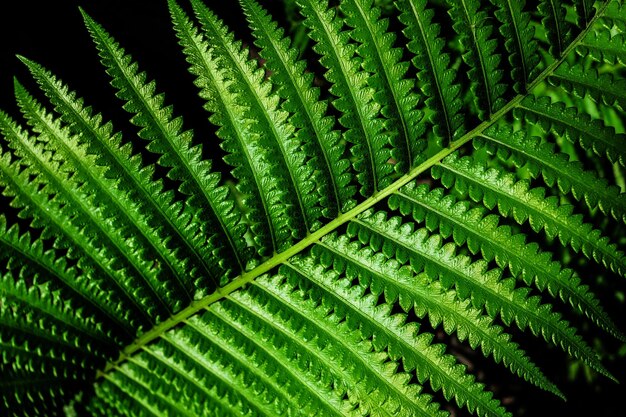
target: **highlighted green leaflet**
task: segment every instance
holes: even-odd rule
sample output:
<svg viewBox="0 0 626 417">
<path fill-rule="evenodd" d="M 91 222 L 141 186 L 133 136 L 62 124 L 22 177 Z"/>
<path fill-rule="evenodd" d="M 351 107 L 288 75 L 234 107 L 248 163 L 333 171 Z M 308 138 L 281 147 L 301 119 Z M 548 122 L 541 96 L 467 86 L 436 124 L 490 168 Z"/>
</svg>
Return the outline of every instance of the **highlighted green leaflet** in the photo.
<svg viewBox="0 0 626 417">
<path fill-rule="evenodd" d="M 338 120 L 345 129 L 343 137 L 350 144 L 349 148 L 353 158 L 353 165 L 360 188 L 361 196 L 368 196 L 392 184 L 393 165 L 389 163 L 391 149 L 388 134 L 384 131 L 385 124 L 380 113 L 380 106 L 375 100 L 375 91 L 368 84 L 369 72 L 362 70 L 360 60 L 355 57 L 356 46 L 349 42 L 349 34 L 342 30 L 342 22 L 334 10 L 328 8 L 328 0 L 298 0 L 302 13 L 306 18 L 303 24 L 310 29 L 309 35 L 316 43 L 314 50 L 321 56 L 320 63 L 329 70 L 323 74 L 331 84 L 330 92 L 337 98 L 331 102 L 342 115 Z"/>
<path fill-rule="evenodd" d="M 218 248 L 224 246 L 219 252 L 226 252 L 219 256 L 233 256 L 234 265 L 229 265 L 232 269 L 241 271 L 245 269 L 245 258 L 242 259 L 246 244 L 241 233 L 240 218 L 233 210 L 234 202 L 224 187 L 209 188 L 209 185 L 216 185 L 219 174 L 211 172 L 210 162 L 201 159 L 201 150 L 199 146 L 191 147 L 192 135 L 191 131 L 182 131 L 182 121 L 180 117 L 174 118 L 172 107 L 163 105 L 164 95 L 154 93 L 156 87 L 154 82 L 146 82 L 146 74 L 139 71 L 137 66 L 125 52 L 104 29 L 83 12 L 85 22 L 100 53 L 103 65 L 107 67 L 112 80 L 112 84 L 118 91 L 117 96 L 126 102 L 124 108 L 135 116 L 131 118 L 132 123 L 142 128 L 138 135 L 149 142 L 147 149 L 162 156 L 157 162 L 167 168 L 171 168 L 168 174 L 171 178 L 181 181 L 180 191 L 189 195 L 188 204 L 196 207 L 207 241 Z M 213 236 L 226 237 L 220 239 Z"/>
<path fill-rule="evenodd" d="M 462 103 L 460 96 L 460 86 L 456 81 L 456 70 L 452 68 L 451 58 L 444 50 L 445 41 L 440 37 L 440 25 L 432 22 L 434 13 L 432 9 L 427 9 L 427 0 L 401 0 L 396 3 L 401 13 L 399 19 L 406 27 L 403 32 L 410 40 L 406 48 L 416 55 L 412 61 L 418 72 L 418 76 L 421 82 L 420 89 L 427 98 L 425 102 L 428 108 L 434 110 L 429 119 L 433 125 L 436 137 L 443 140 L 445 146 L 462 136 L 465 131 L 463 124 Z"/>
<path fill-rule="evenodd" d="M 272 92 L 272 85 L 264 80 L 266 72 L 259 68 L 257 61 L 248 58 L 248 53 L 213 13 L 200 2 L 192 1 L 196 15 L 216 59 L 224 71 L 230 75 L 233 90 L 240 91 L 248 106 L 243 108 L 245 117 L 251 121 L 249 129 L 258 135 L 258 140 L 265 149 L 276 187 L 282 195 L 278 200 L 282 203 L 285 213 L 284 224 L 275 229 L 276 234 L 275 251 L 280 253 L 296 239 L 302 239 L 307 233 L 320 228 L 319 219 L 322 213 L 319 199 L 315 197 L 314 168 L 305 163 L 306 157 L 298 136 L 294 136 L 295 128 L 288 121 L 288 113 L 280 108 L 279 96 Z"/>
<path fill-rule="evenodd" d="M 121 133 L 113 133 L 111 122 L 103 123 L 101 115 L 94 115 L 91 107 L 86 107 L 80 99 L 52 74 L 36 63 L 21 57 L 20 58 L 27 66 L 60 115 L 62 120 L 69 124 L 69 129 L 76 137 L 79 143 L 85 146 L 89 154 L 96 155 L 95 164 L 103 168 L 106 177 L 119 180 L 117 187 L 127 192 L 128 200 L 135 202 L 151 225 L 159 225 L 152 228 L 158 239 L 170 250 L 177 247 L 181 265 L 185 269 L 183 275 L 187 281 L 188 291 L 192 292 L 192 288 L 210 285 L 212 277 L 216 282 L 223 271 L 204 243 L 205 239 L 200 230 L 188 227 L 196 214 L 192 207 L 183 204 L 174 200 L 173 192 L 163 190 L 163 181 L 153 181 L 154 166 L 144 166 L 140 153 L 133 155 L 130 143 L 122 145 Z"/>
<path fill-rule="evenodd" d="M 490 213 L 483 207 L 473 207 L 466 201 L 459 201 L 452 195 L 439 188 L 431 190 L 426 184 L 418 186 L 411 182 L 388 200 L 389 207 L 405 216 L 409 215 L 418 223 L 422 223 L 431 232 L 437 232 L 444 238 L 452 237 L 457 246 L 466 245 L 472 254 L 479 254 L 487 261 L 494 260 L 501 269 L 508 268 L 512 275 L 523 280 L 529 286 L 534 282 L 536 287 L 542 291 L 547 290 L 555 298 L 559 298 L 586 315 L 599 325 L 618 338 L 623 339 L 623 335 L 604 311 L 596 298 L 586 285 L 581 285 L 581 279 L 570 269 L 564 269 L 560 263 L 553 260 L 550 253 L 542 251 L 537 243 L 527 243 L 527 236 L 521 233 L 515 234 L 509 225 L 499 225 L 500 216 Z"/>
<path fill-rule="evenodd" d="M 372 0 L 348 0 L 340 3 L 340 7 L 345 16 L 345 21 L 352 29 L 349 34 L 359 45 L 355 52 L 363 59 L 362 68 L 371 73 L 368 83 L 374 90 L 374 99 L 381 107 L 380 111 L 387 121 L 387 126 L 397 126 L 396 130 L 390 133 L 390 142 L 392 149 L 391 157 L 396 161 L 395 168 L 396 172 L 403 173 L 423 158 L 422 152 L 426 149 L 426 143 L 422 138 L 425 129 L 421 122 L 424 114 L 418 108 L 420 98 L 416 93 L 414 80 L 407 77 L 409 63 L 402 60 L 402 50 L 394 47 L 396 35 L 389 31 L 389 20 L 381 18 L 379 9 L 372 4 Z"/>
<path fill-rule="evenodd" d="M 439 179 L 446 188 L 456 187 L 457 189 L 466 191 L 471 199 L 478 202 L 482 201 L 489 210 L 497 207 L 501 215 L 512 218 L 521 225 L 527 221 L 535 232 L 544 231 L 549 238 L 558 237 L 562 245 L 568 245 L 577 252 L 581 252 L 589 259 L 597 262 L 623 276 L 626 274 L 626 261 L 622 252 L 617 250 L 616 245 L 612 243 L 590 224 L 583 222 L 582 215 L 573 213 L 574 206 L 561 204 L 556 196 L 546 197 L 546 190 L 541 187 L 531 188 L 528 180 L 516 180 L 514 175 L 486 168 L 483 164 L 469 157 L 458 158 L 457 154 L 452 154 L 431 170 L 434 179 Z"/>
<path fill-rule="evenodd" d="M 284 101 L 281 107 L 291 113 L 289 122 L 297 128 L 295 134 L 303 145 L 305 151 L 310 157 L 307 163 L 311 165 L 317 178 L 318 197 L 324 209 L 324 215 L 329 218 L 336 217 L 340 211 L 345 211 L 354 204 L 353 199 L 356 188 L 350 185 L 352 178 L 348 169 L 351 163 L 344 157 L 345 145 L 340 143 L 340 132 L 333 129 L 335 118 L 328 115 L 327 102 L 320 100 L 320 89 L 313 86 L 313 74 L 305 72 L 306 65 L 305 61 L 296 61 L 298 52 L 288 46 L 288 38 L 283 36 L 283 31 L 254 0 L 240 0 L 255 35 L 257 45 L 261 48 L 260 54 L 266 61 L 266 65 L 271 71 L 270 79 L 276 84 L 278 94 Z"/>
</svg>

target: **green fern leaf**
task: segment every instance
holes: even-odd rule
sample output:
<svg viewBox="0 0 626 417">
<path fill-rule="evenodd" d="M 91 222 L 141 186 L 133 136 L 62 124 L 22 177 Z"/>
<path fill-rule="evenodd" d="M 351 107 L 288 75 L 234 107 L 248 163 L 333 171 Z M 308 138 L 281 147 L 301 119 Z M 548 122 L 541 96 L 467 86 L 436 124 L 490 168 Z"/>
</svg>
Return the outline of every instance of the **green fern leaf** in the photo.
<svg viewBox="0 0 626 417">
<path fill-rule="evenodd" d="M 227 252 L 237 260 L 238 265 L 230 267 L 244 269 L 245 265 L 240 256 L 246 245 L 241 235 L 239 224 L 240 219 L 233 213 L 234 202 L 229 200 L 226 189 L 214 187 L 220 177 L 211 171 L 211 164 L 207 161 L 201 161 L 201 147 L 191 147 L 191 131 L 182 132 L 182 119 L 172 117 L 172 108 L 163 106 L 164 96 L 155 93 L 155 82 L 146 83 L 146 74 L 138 71 L 137 64 L 132 64 L 130 58 L 101 27 L 83 12 L 85 22 L 101 54 L 102 62 L 108 69 L 109 73 L 113 79 L 112 84 L 118 91 L 117 96 L 126 102 L 124 109 L 136 115 L 130 120 L 136 125 L 142 128 L 138 136 L 150 141 L 149 150 L 163 156 L 158 160 L 162 166 L 172 168 L 167 175 L 182 182 L 180 188 L 182 192 L 191 196 L 187 203 L 196 208 L 200 220 L 205 224 L 203 229 L 212 245 L 223 245 L 215 236 L 222 233 L 226 236 L 231 250 Z M 208 204 L 211 210 L 202 210 L 204 204 Z"/>
<path fill-rule="evenodd" d="M 449 55 L 443 52 L 444 41 L 439 36 L 440 26 L 432 23 L 433 11 L 426 8 L 427 0 L 401 0 L 396 3 L 401 13 L 399 19 L 406 26 L 404 33 L 411 41 L 407 44 L 407 48 L 416 55 L 412 62 L 418 70 L 418 76 L 421 82 L 420 89 L 427 98 L 426 105 L 430 108 L 435 110 L 430 119 L 434 127 L 433 131 L 436 136 L 446 141 L 452 141 L 459 138 L 465 131 L 463 125 L 463 117 L 461 113 L 460 86 L 455 83 L 456 73 L 451 64 Z"/>
<path fill-rule="evenodd" d="M 391 156 L 396 162 L 395 168 L 397 172 L 404 173 L 419 160 L 420 154 L 426 147 L 424 142 L 417 139 L 423 136 L 423 128 L 420 123 L 422 119 L 422 113 L 416 110 L 420 97 L 414 92 L 414 82 L 405 77 L 410 63 L 401 61 L 402 53 L 400 49 L 392 47 L 396 36 L 388 31 L 389 24 L 388 19 L 380 19 L 380 10 L 372 4 L 371 0 L 350 0 L 342 2 L 340 6 L 341 10 L 346 16 L 345 21 L 352 29 L 350 35 L 359 45 L 355 52 L 363 59 L 362 68 L 372 74 L 367 83 L 375 90 L 375 99 L 381 106 L 380 112 L 387 120 L 387 126 L 401 126 L 401 131 L 391 134 L 390 142 L 392 146 L 392 152 Z"/>
<path fill-rule="evenodd" d="M 313 74 L 303 74 L 306 64 L 302 61 L 296 61 L 297 52 L 287 47 L 288 39 L 282 37 L 282 32 L 259 5 L 252 0 L 241 0 L 241 4 L 246 12 L 257 39 L 257 44 L 261 49 L 260 53 L 267 61 L 268 68 L 272 71 L 271 78 L 278 87 L 277 92 L 284 101 L 283 108 L 292 114 L 289 120 L 298 130 L 296 134 L 303 147 L 306 154 L 314 155 L 309 162 L 317 175 L 318 193 L 323 205 L 326 217 L 333 218 L 341 211 L 347 211 L 353 204 L 354 187 L 350 186 L 351 176 L 348 170 L 349 161 L 344 158 L 344 146 L 339 142 L 340 136 L 338 131 L 332 130 L 334 119 L 326 115 L 327 109 L 326 101 L 319 101 L 320 93 L 318 87 L 312 87 Z M 331 172 L 327 179 L 321 176 L 321 172 Z M 315 143 L 311 138 L 315 138 Z"/>
<path fill-rule="evenodd" d="M 108 212 L 123 214 L 116 218 L 101 219 L 117 225 L 121 232 L 119 237 L 107 232 L 105 223 L 97 226 L 110 237 L 116 247 L 123 248 L 122 241 L 144 247 L 145 252 L 140 254 L 149 259 L 154 259 L 152 267 L 138 260 L 127 257 L 133 268 L 150 281 L 149 285 L 172 312 L 181 308 L 181 302 L 189 302 L 191 298 L 181 280 L 180 270 L 176 270 L 175 260 L 167 250 L 159 245 L 158 237 L 151 235 L 152 230 L 134 206 L 125 204 L 125 196 L 117 191 L 111 184 L 101 178 L 103 174 L 101 170 L 92 169 L 96 163 L 79 147 L 74 146 L 76 142 L 56 123 L 46 114 L 40 106 L 20 85 L 16 83 L 16 96 L 25 116 L 36 132 L 40 133 L 38 140 L 44 143 L 44 148 L 52 153 L 56 150 L 56 157 L 61 157 L 65 162 L 57 167 L 69 175 L 73 174 L 71 181 L 82 184 L 80 192 L 92 196 L 100 207 L 108 207 Z M 128 232 L 128 227 L 137 226 L 137 234 Z M 121 253 L 130 252 L 127 246 Z M 162 287 L 162 293 L 157 292 L 158 287 Z M 49 172 L 55 171 L 49 166 Z M 164 267 L 157 269 L 156 265 Z M 75 201 L 80 200 L 74 196 Z M 131 241 L 134 237 L 137 241 Z"/>
<path fill-rule="evenodd" d="M 624 337 L 600 306 L 596 298 L 574 273 L 571 269 L 564 269 L 560 263 L 552 260 L 549 253 L 541 251 L 536 243 L 528 243 L 525 234 L 515 234 L 509 225 L 500 225 L 498 216 L 486 213 L 484 208 L 471 206 L 465 202 L 456 200 L 453 195 L 447 194 L 441 189 L 430 190 L 426 185 L 416 186 L 412 183 L 404 187 L 388 201 L 391 210 L 399 210 L 402 215 L 410 215 L 416 222 L 421 223 L 431 232 L 438 232 L 445 238 L 452 237 L 457 246 L 466 245 L 472 254 L 480 254 L 487 261 L 494 260 L 501 269 L 507 268 L 514 277 L 519 278 L 529 287 L 534 282 L 537 288 L 543 291 L 547 289 L 552 296 L 561 299 L 588 316 L 595 322 L 620 339 Z"/>
<path fill-rule="evenodd" d="M 593 228 L 591 224 L 583 222 L 580 215 L 573 215 L 573 205 L 560 205 L 556 197 L 546 197 L 544 188 L 539 187 L 531 189 L 528 181 L 516 181 L 513 175 L 486 168 L 469 157 L 460 158 L 453 153 L 440 164 L 432 169 L 434 179 L 441 179 L 443 185 L 449 188 L 454 185 L 457 190 L 466 189 L 471 200 L 482 201 L 488 209 L 497 208 L 501 215 L 513 218 L 519 225 L 527 222 L 535 232 L 543 230 L 550 239 L 557 237 L 563 245 L 568 245 L 577 252 L 582 252 L 589 260 L 594 260 L 621 275 L 626 274 L 626 265 L 623 253 L 617 250 L 616 245 L 609 242 L 608 237 L 602 237 L 599 230 Z M 568 226 L 561 228 L 561 224 Z"/>
<path fill-rule="evenodd" d="M 524 11 L 525 0 L 520 1 L 502 0 L 490 0 L 497 8 L 495 15 L 501 24 L 499 30 L 506 41 L 505 44 L 506 49 L 509 54 L 509 59 L 512 69 L 511 75 L 514 82 L 514 88 L 517 93 L 524 93 L 528 88 L 533 79 L 537 76 L 539 70 L 538 65 L 540 61 L 538 54 L 538 47 L 534 37 L 534 29 L 530 24 L 530 17 L 528 13 Z"/>
<path fill-rule="evenodd" d="M 616 1 L 611 1 L 604 10 L 602 15 L 601 20 L 606 26 L 610 28 L 614 25 L 623 31 L 626 27 L 626 9 L 623 3 Z"/>
<path fill-rule="evenodd" d="M 626 65 L 626 54 L 624 51 L 626 44 L 626 35 L 619 32 L 613 33 L 610 27 L 595 26 L 577 46 L 577 51 L 581 56 L 589 57 L 598 62 L 612 65 L 619 64 Z M 620 2 L 611 2 L 615 4 Z"/>
<path fill-rule="evenodd" d="M 379 113 L 379 105 L 375 100 L 375 92 L 368 84 L 368 72 L 360 69 L 360 61 L 354 58 L 356 48 L 349 41 L 349 34 L 342 30 L 342 23 L 333 9 L 328 9 L 327 0 L 303 0 L 298 2 L 301 8 L 301 12 L 306 18 L 304 23 L 310 30 L 309 36 L 316 41 L 315 51 L 322 56 L 320 61 L 328 70 L 324 75 L 331 84 L 330 91 L 337 98 L 332 102 L 334 106 L 342 115 L 338 120 L 345 129 L 343 139 L 350 144 L 350 153 L 354 156 L 353 166 L 356 171 L 361 195 L 368 196 L 388 186 L 392 181 L 393 167 L 389 162 L 391 154 L 389 134 L 385 133 L 384 122 Z"/>
<path fill-rule="evenodd" d="M 149 253 L 150 246 L 144 242 L 134 242 L 124 233 L 126 228 L 122 216 L 114 217 L 95 216 L 95 208 L 100 204 L 106 207 L 107 199 L 111 206 L 105 213 L 123 213 L 129 216 L 133 214 L 133 208 L 120 203 L 122 197 L 113 195 L 115 189 L 110 185 L 101 185 L 100 173 L 92 173 L 88 168 L 92 164 L 87 155 L 72 146 L 72 139 L 63 130 L 59 123 L 55 123 L 21 85 L 16 83 L 16 96 L 23 113 L 35 131 L 39 133 L 38 142 L 43 143 L 44 147 L 35 151 L 32 147 L 23 153 L 16 145 L 16 151 L 44 172 L 49 179 L 50 183 L 56 185 L 60 192 L 67 195 L 67 204 L 73 207 L 94 225 L 94 231 L 110 241 L 110 248 L 118 254 L 118 259 L 127 265 L 129 272 L 137 277 L 146 281 L 146 289 L 153 294 L 152 303 L 162 308 L 163 314 L 171 313 L 181 308 L 182 301 L 189 301 L 184 296 L 184 289 L 174 276 L 167 276 L 167 263 L 163 262 L 166 268 L 157 269 L 158 260 L 151 265 L 145 260 L 153 257 Z M 135 244 L 144 248 L 145 254 L 131 251 L 129 247 Z M 50 148 L 56 149 L 62 163 L 57 163 L 52 157 Z M 108 228 L 109 223 L 118 227 Z M 134 219 L 133 225 L 139 221 Z"/>
<path fill-rule="evenodd" d="M 573 366 L 615 380 L 615 348 L 593 324 L 624 342 L 623 327 L 606 313 L 623 311 L 620 301 L 626 268 L 623 233 L 626 227 L 624 106 L 626 11 L 622 1 L 396 0 L 341 0 L 239 0 L 244 13 L 224 19 L 201 0 L 190 0 L 193 19 L 173 0 L 167 1 L 175 33 L 211 124 L 206 141 L 195 138 L 145 73 L 103 27 L 82 11 L 88 30 L 131 124 L 120 130 L 44 67 L 20 56 L 43 94 L 37 99 L 15 80 L 15 96 L 27 128 L 0 110 L 0 236 L 0 414 L 10 416 L 235 416 L 442 417 L 458 411 L 482 417 L 504 417 L 520 409 L 509 386 L 485 384 L 495 375 L 481 364 L 490 358 L 519 378 L 530 396 L 539 388 L 561 397 L 572 387 L 551 368 L 534 365 L 538 351 L 529 341 L 534 337 L 567 353 Z M 225 166 L 207 159 L 212 150 L 223 156 Z"/>
<path fill-rule="evenodd" d="M 460 37 L 460 41 L 464 49 L 463 59 L 471 69 L 467 75 L 472 83 L 472 91 L 476 105 L 479 110 L 479 118 L 484 121 L 492 114 L 500 110 L 505 103 L 503 97 L 507 87 L 501 82 L 503 73 L 500 67 L 501 56 L 496 53 L 497 40 L 492 38 L 493 28 L 488 22 L 486 11 L 480 10 L 480 2 L 476 0 L 462 0 L 461 2 L 449 1 L 450 8 L 449 13 L 455 23 L 453 27 Z"/>
</svg>

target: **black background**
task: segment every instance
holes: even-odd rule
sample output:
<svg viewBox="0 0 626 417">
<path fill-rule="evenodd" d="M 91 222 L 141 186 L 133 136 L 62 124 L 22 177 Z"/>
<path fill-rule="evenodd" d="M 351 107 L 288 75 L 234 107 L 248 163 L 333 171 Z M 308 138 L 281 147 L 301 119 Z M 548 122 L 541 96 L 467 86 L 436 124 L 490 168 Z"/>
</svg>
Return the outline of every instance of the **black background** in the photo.
<svg viewBox="0 0 626 417">
<path fill-rule="evenodd" d="M 78 10 L 79 5 L 105 27 L 157 82 L 158 90 L 166 93 L 167 102 L 174 104 L 176 113 L 184 115 L 187 128 L 193 127 L 197 138 L 204 138 L 209 144 L 205 150 L 215 159 L 219 159 L 220 152 L 195 87 L 172 28 L 165 0 L 147 1 L 110 0 L 102 1 L 63 1 L 33 2 L 5 0 L 0 7 L 0 108 L 17 118 L 19 114 L 13 98 L 13 76 L 17 77 L 32 93 L 37 91 L 36 85 L 15 55 L 20 54 L 43 65 L 67 83 L 108 119 L 112 119 L 117 129 L 131 135 L 136 131 L 128 122 L 127 115 L 123 112 L 105 73 Z M 576 382 L 569 382 L 566 375 L 567 359 L 559 349 L 547 349 L 544 341 L 538 340 L 524 345 L 532 357 L 569 398 L 567 404 L 532 387 L 493 363 L 470 353 L 469 361 L 475 361 L 474 366 L 485 366 L 486 380 L 497 391 L 509 394 L 509 409 L 522 415 L 532 416 L 565 415 L 593 415 L 597 417 L 613 417 L 626 416 L 624 388 L 601 377 L 590 385 L 580 377 Z M 247 41 L 251 40 L 237 3 L 233 0 L 208 0 L 207 4 Z M 623 359 L 608 364 L 609 369 L 626 384 L 626 367 Z M 625 332 L 624 309 L 612 301 L 609 308 L 621 329 Z M 264 1 L 281 20 L 281 8 L 277 1 Z M 617 344 L 607 336 L 597 333 L 601 338 L 609 340 L 607 347 L 615 352 Z M 459 415 L 467 415 L 463 410 Z"/>
<path fill-rule="evenodd" d="M 25 66 L 16 57 L 17 53 L 41 64 L 65 82 L 108 120 L 113 120 L 116 130 L 121 130 L 127 138 L 135 135 L 137 130 L 128 121 L 128 115 L 123 111 L 106 74 L 79 11 L 80 6 L 108 31 L 140 65 L 141 69 L 147 72 L 150 79 L 156 79 L 158 91 L 166 93 L 166 103 L 173 104 L 177 115 L 184 115 L 186 128 L 194 127 L 196 140 L 205 144 L 205 153 L 219 164 L 221 153 L 213 134 L 213 130 L 207 120 L 207 114 L 202 108 L 203 101 L 197 96 L 197 89 L 193 84 L 193 76 L 187 72 L 187 65 L 171 24 L 166 0 L 146 1 L 118 0 L 96 1 L 83 0 L 37 1 L 8 1 L 1 2 L 0 14 L 0 108 L 19 118 L 19 112 L 13 96 L 13 77 L 17 78 L 36 97 L 43 98 Z M 208 4 L 233 28 L 242 27 L 246 24 L 237 2 L 233 0 L 208 0 Z M 250 41 L 248 31 L 244 31 L 244 41 Z M 191 14 L 190 5 L 179 2 Z"/>
</svg>

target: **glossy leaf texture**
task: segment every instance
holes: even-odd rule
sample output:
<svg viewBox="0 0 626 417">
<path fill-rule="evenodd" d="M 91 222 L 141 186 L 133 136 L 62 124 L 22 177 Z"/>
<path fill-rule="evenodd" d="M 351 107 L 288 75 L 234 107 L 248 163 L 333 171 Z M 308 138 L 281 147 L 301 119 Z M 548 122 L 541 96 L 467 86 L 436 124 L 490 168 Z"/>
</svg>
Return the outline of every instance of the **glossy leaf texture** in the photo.
<svg viewBox="0 0 626 417">
<path fill-rule="evenodd" d="M 240 0 L 242 27 L 229 27 L 211 5 L 198 0 L 182 5 L 168 0 L 173 32 L 182 50 L 177 62 L 191 73 L 214 137 L 198 137 L 156 84 L 108 30 L 83 10 L 84 20 L 115 95 L 136 131 L 121 130 L 43 64 L 20 56 L 33 78 L 14 82 L 19 114 L 0 113 L 0 190 L 10 205 L 0 215 L 0 415 L 57 416 L 80 412 L 95 416 L 446 416 L 455 408 L 479 417 L 512 415 L 502 399 L 510 392 L 493 392 L 450 346 L 459 345 L 512 374 L 530 393 L 540 389 L 565 399 L 555 375 L 540 367 L 526 342 L 537 339 L 604 378 L 619 380 L 587 334 L 596 325 L 606 337 L 626 341 L 621 323 L 609 315 L 600 288 L 623 288 L 626 275 L 625 112 L 626 8 L 621 1 L 396 0 L 298 0 L 286 2 L 289 19 L 302 25 L 296 30 L 266 10 L 269 1 Z M 207 158 L 220 147 L 225 165 Z"/>
</svg>

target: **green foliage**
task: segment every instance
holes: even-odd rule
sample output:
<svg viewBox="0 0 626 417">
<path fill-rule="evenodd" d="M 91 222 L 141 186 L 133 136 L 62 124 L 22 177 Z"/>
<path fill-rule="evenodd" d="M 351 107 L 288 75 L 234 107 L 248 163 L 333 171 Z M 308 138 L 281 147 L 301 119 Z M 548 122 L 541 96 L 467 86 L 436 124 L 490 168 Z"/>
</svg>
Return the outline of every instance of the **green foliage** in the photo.
<svg viewBox="0 0 626 417">
<path fill-rule="evenodd" d="M 77 408 L 92 416 L 322 415 L 327 416 L 446 416 L 451 404 L 479 417 L 512 415 L 494 393 L 449 349 L 453 341 L 509 370 L 531 389 L 566 397 L 526 351 L 526 340 L 541 339 L 603 376 L 615 379 L 584 331 L 593 323 L 621 342 L 626 338 L 606 312 L 597 281 L 617 287 L 626 273 L 623 236 L 626 225 L 624 108 L 626 104 L 626 8 L 621 1 L 545 0 L 534 2 L 495 0 L 399 0 L 395 2 L 366 0 L 298 0 L 285 2 L 291 27 L 285 29 L 255 0 L 239 0 L 254 42 L 246 46 L 206 4 L 192 0 L 194 20 L 173 0 L 168 1 L 174 29 L 230 172 L 220 172 L 202 151 L 211 143 L 201 143 L 120 44 L 85 12 L 84 18 L 115 92 L 140 138 L 121 133 L 44 66 L 20 56 L 49 103 L 42 103 L 16 80 L 15 95 L 26 125 L 0 111 L 0 191 L 11 204 L 0 216 L 0 345 L 2 349 L 0 407 L 3 416 L 71 415 Z"/>
</svg>

